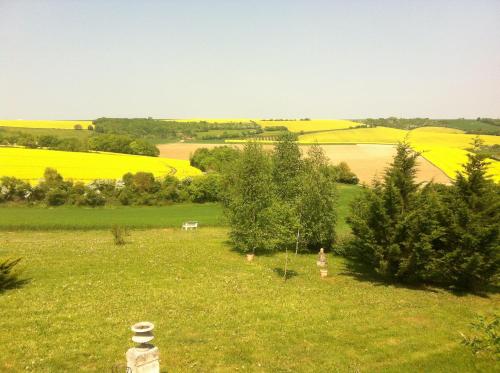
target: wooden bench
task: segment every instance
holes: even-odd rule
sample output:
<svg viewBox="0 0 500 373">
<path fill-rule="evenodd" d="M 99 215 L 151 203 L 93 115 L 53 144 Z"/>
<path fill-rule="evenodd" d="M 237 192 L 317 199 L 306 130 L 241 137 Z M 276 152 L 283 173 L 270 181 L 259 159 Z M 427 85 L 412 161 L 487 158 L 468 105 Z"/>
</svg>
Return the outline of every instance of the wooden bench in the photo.
<svg viewBox="0 0 500 373">
<path fill-rule="evenodd" d="M 182 229 L 185 230 L 197 229 L 198 227 L 198 222 L 196 221 L 189 221 L 182 224 Z"/>
</svg>

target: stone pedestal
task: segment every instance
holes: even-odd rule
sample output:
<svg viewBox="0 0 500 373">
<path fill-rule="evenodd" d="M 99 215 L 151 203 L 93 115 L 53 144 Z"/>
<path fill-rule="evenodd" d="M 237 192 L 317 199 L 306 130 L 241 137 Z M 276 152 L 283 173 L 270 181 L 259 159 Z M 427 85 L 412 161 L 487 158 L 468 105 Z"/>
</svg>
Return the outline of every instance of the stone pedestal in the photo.
<svg viewBox="0 0 500 373">
<path fill-rule="evenodd" d="M 126 354 L 127 364 L 127 373 L 160 373 L 159 358 L 159 351 L 157 347 L 149 343 L 154 337 L 152 331 L 154 329 L 154 325 L 149 322 L 140 322 L 132 326 L 131 329 L 135 334 L 131 339 L 139 345 L 129 349 Z"/>
<path fill-rule="evenodd" d="M 151 346 L 153 348 L 147 349 L 134 347 L 129 349 L 126 354 L 128 372 L 133 373 L 160 373 L 159 358 L 159 351 L 157 347 Z"/>
</svg>

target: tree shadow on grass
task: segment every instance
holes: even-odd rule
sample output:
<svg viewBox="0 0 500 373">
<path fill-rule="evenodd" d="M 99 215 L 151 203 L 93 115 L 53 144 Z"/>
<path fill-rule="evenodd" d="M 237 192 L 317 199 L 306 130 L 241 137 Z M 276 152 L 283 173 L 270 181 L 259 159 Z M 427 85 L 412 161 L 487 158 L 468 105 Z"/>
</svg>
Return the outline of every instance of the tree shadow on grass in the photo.
<svg viewBox="0 0 500 373">
<path fill-rule="evenodd" d="M 468 290 L 449 287 L 445 287 L 434 284 L 415 284 L 398 282 L 392 279 L 389 279 L 379 274 L 365 264 L 357 261 L 351 258 L 347 258 L 345 264 L 345 271 L 338 273 L 341 275 L 349 276 L 361 282 L 369 282 L 377 286 L 382 286 L 430 292 L 432 293 L 447 292 L 459 297 L 470 295 L 473 295 L 484 298 L 490 298 L 490 294 L 496 294 L 500 292 L 499 287 L 491 286 L 483 290 Z"/>
<path fill-rule="evenodd" d="M 420 284 L 402 283 L 387 278 L 381 275 L 365 264 L 352 259 L 346 259 L 345 266 L 345 270 L 338 274 L 351 277 L 361 282 L 369 282 L 377 286 L 381 286 L 398 288 L 402 288 L 421 291 L 425 291 L 434 293 L 438 293 L 438 290 L 429 286 Z"/>
<path fill-rule="evenodd" d="M 235 247 L 233 245 L 229 240 L 225 240 L 227 241 L 224 241 L 224 244 L 229 247 L 230 251 L 238 254 L 242 256 L 246 256 L 244 255 L 249 254 L 252 252 L 248 252 Z M 255 256 L 270 257 L 275 255 L 277 251 L 267 250 L 261 250 L 257 249 L 255 252 Z"/>
<path fill-rule="evenodd" d="M 12 260 L 8 259 L 0 263 L 0 294 L 8 290 L 20 288 L 26 284 L 31 281 L 31 279 L 25 278 L 20 278 L 21 270 L 14 268 L 21 260 L 21 258 Z"/>
<path fill-rule="evenodd" d="M 284 278 L 285 276 L 285 272 L 283 268 L 282 268 L 277 267 L 273 269 L 273 272 L 277 274 L 279 277 Z M 287 280 L 294 277 L 298 276 L 298 273 L 294 270 L 287 269 L 286 278 Z"/>
</svg>

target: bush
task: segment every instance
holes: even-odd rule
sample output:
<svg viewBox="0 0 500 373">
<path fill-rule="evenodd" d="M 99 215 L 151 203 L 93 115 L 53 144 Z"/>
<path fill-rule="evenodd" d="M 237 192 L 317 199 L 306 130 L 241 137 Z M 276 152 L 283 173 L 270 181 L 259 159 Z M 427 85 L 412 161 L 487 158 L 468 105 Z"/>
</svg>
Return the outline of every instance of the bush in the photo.
<svg viewBox="0 0 500 373">
<path fill-rule="evenodd" d="M 197 203 L 212 202 L 218 201 L 220 198 L 221 178 L 219 174 L 208 174 L 206 175 L 200 176 L 193 178 L 187 189 L 192 201 Z"/>
<path fill-rule="evenodd" d="M 46 195 L 46 201 L 47 205 L 52 206 L 59 206 L 65 204 L 68 198 L 68 194 L 67 191 L 61 188 L 55 188 L 49 190 Z"/>
<path fill-rule="evenodd" d="M 240 150 L 227 146 L 220 146 L 212 149 L 202 148 L 198 148 L 190 158 L 190 163 L 191 165 L 200 169 L 203 171 L 207 171 L 223 172 L 226 167 L 232 162 L 238 158 L 240 154 Z"/>
<path fill-rule="evenodd" d="M 335 166 L 332 166 L 334 175 L 335 175 L 336 181 L 340 183 L 351 184 L 358 184 L 359 180 L 357 176 L 352 172 L 350 168 L 346 162 L 342 162 Z"/>
<path fill-rule="evenodd" d="M 125 228 L 117 225 L 113 225 L 111 229 L 111 233 L 112 233 L 115 245 L 121 245 L 125 244 L 125 238 L 126 232 Z"/>
<path fill-rule="evenodd" d="M 16 178 L 4 176 L 0 178 L 0 202 L 16 202 L 24 200 L 30 198 L 32 192 L 32 188 L 28 183 Z"/>
<path fill-rule="evenodd" d="M 93 207 L 102 206 L 106 203 L 106 199 L 105 198 L 99 190 L 88 189 L 84 194 L 83 197 L 83 204 Z"/>
<path fill-rule="evenodd" d="M 471 325 L 474 331 L 473 336 L 467 336 L 462 334 L 462 344 L 471 348 L 472 352 L 475 354 L 483 354 L 488 355 L 499 361 L 500 357 L 500 319 L 498 315 L 494 314 L 491 320 L 479 315 L 476 320 Z"/>
<path fill-rule="evenodd" d="M 74 127 L 75 130 L 82 130 L 83 128 L 81 124 L 75 124 Z"/>
</svg>

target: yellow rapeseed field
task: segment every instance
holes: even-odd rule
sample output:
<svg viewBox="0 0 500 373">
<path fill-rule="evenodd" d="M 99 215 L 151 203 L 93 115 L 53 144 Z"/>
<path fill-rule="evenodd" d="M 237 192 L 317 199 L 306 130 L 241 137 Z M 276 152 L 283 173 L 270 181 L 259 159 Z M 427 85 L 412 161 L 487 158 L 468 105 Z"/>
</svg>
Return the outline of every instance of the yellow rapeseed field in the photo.
<svg viewBox="0 0 500 373">
<path fill-rule="evenodd" d="M 56 129 L 74 129 L 75 124 L 80 124 L 83 129 L 87 129 L 88 125 L 92 124 L 92 120 L 0 120 L 0 127 L 14 127 L 33 128 Z"/>
<path fill-rule="evenodd" d="M 257 123 L 263 127 L 278 126 L 282 126 L 287 127 L 288 130 L 292 132 L 306 132 L 325 131 L 341 129 L 353 128 L 362 125 L 362 123 L 359 123 L 348 120 L 336 119 L 329 120 L 321 119 L 312 119 L 308 121 L 268 121 L 256 120 Z"/>
<path fill-rule="evenodd" d="M 303 135 L 299 137 L 299 142 L 302 143 L 355 143 L 378 144 L 393 144 L 405 138 L 407 131 L 384 127 L 378 127 L 374 128 L 364 128 L 335 131 L 321 132 Z"/>
<path fill-rule="evenodd" d="M 199 169 L 190 166 L 189 161 L 152 157 L 111 153 L 93 153 L 69 152 L 50 150 L 0 147 L 0 176 L 12 176 L 35 183 L 42 177 L 46 167 L 56 168 L 65 178 L 84 181 L 90 181 L 96 179 L 120 179 L 125 173 L 142 171 L 150 172 L 159 177 L 172 174 L 181 179 L 186 177 L 202 174 Z"/>
<path fill-rule="evenodd" d="M 423 153 L 424 157 L 441 169 L 450 177 L 455 177 L 456 171 L 462 170 L 462 166 L 467 160 L 467 151 L 476 135 L 466 134 L 462 131 L 453 129 L 437 127 L 424 127 L 409 131 L 383 127 L 378 127 L 374 128 L 364 128 L 348 130 L 323 132 L 299 136 L 299 143 L 364 143 L 371 144 L 375 143 L 384 144 L 394 144 L 408 136 L 408 139 L 413 148 Z M 496 181 L 500 181 L 500 162 L 492 160 L 489 168 L 489 172 Z M 480 137 L 486 145 L 500 144 L 500 136 L 482 135 Z"/>
</svg>

